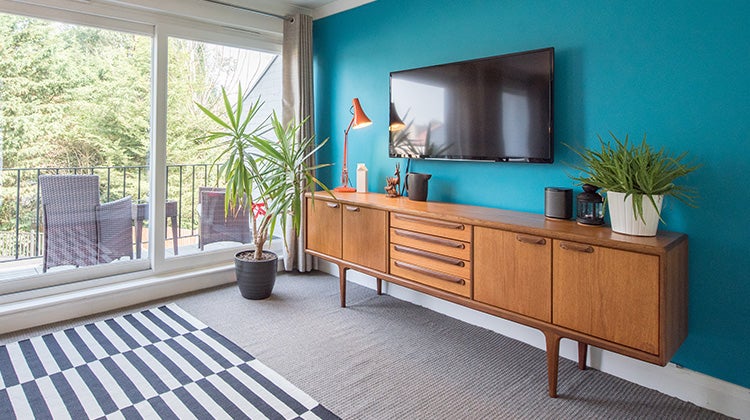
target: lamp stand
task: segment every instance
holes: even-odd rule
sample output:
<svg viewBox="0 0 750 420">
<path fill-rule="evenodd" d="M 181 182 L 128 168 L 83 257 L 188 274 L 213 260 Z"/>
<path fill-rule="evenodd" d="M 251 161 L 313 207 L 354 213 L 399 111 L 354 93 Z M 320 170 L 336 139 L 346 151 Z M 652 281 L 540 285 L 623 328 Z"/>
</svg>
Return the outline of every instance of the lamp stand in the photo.
<svg viewBox="0 0 750 420">
<path fill-rule="evenodd" d="M 347 129 L 344 132 L 345 137 L 344 140 L 344 152 L 343 165 L 341 177 L 341 185 L 333 189 L 334 192 L 354 192 L 357 190 L 350 186 L 350 182 L 348 172 L 347 162 L 348 148 L 348 133 L 352 126 L 354 122 L 354 118 L 353 117 Z"/>
</svg>

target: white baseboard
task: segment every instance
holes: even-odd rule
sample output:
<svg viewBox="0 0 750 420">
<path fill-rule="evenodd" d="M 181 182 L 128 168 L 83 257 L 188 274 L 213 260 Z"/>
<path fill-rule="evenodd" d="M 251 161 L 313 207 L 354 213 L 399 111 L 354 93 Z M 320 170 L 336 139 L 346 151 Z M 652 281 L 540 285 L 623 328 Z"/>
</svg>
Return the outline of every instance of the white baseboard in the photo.
<svg viewBox="0 0 750 420">
<path fill-rule="evenodd" d="M 591 347 L 588 354 L 588 366 L 612 375 L 731 417 L 750 419 L 750 389 L 746 388 L 670 363 L 665 368 L 597 348 Z M 471 324 L 485 328 L 544 350 L 545 342 L 543 334 L 537 330 L 390 283 L 383 282 L 383 292 L 396 298 L 416 304 Z M 376 287 L 376 279 L 349 269 L 347 276 L 348 280 L 372 289 Z M 574 341 L 563 339 L 560 345 L 560 356 L 577 362 L 577 346 Z M 338 277 L 338 268 L 333 264 L 320 260 L 317 269 Z"/>
</svg>

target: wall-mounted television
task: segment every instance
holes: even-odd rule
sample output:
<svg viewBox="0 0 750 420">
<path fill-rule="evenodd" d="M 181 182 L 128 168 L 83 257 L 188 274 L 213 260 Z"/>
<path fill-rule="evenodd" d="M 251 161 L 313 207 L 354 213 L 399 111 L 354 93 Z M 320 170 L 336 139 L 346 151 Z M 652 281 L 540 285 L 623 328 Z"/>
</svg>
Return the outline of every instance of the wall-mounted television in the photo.
<svg viewBox="0 0 750 420">
<path fill-rule="evenodd" d="M 553 109 L 554 47 L 529 51 L 400 71 L 390 72 L 390 130 L 389 157 L 435 159 L 485 160 L 503 162 L 552 163 L 554 158 L 553 137 Z"/>
</svg>

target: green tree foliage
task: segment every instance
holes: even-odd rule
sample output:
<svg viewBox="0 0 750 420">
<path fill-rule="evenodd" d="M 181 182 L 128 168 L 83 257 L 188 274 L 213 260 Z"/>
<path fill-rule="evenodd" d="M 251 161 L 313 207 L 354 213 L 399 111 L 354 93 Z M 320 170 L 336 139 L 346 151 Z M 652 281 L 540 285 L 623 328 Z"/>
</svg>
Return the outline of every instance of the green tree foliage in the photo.
<svg viewBox="0 0 750 420">
<path fill-rule="evenodd" d="M 202 162 L 203 163 L 210 161 L 206 158 L 206 148 L 195 140 L 208 120 L 196 110 L 194 103 L 196 92 L 203 92 L 211 88 L 207 81 L 203 44 L 177 39 L 170 39 L 169 48 L 169 73 L 168 84 L 169 90 L 167 124 L 168 135 L 167 144 L 168 148 L 167 157 L 169 163 L 178 164 Z M 187 65 L 194 62 L 196 65 Z"/>
<path fill-rule="evenodd" d="M 150 88 L 150 39 L 140 36 L 69 25 L 55 24 L 41 20 L 1 14 L 0 19 L 0 70 L 4 167 L 68 167 L 114 165 L 141 165 L 145 163 L 148 147 Z"/>
<path fill-rule="evenodd" d="M 8 171 L 7 168 L 63 168 L 146 164 L 149 142 L 151 41 L 148 37 L 57 23 L 19 16 L 0 14 L 0 138 L 2 142 L 2 206 L 0 210 L 0 224 L 4 231 L 14 224 L 17 216 L 24 229 L 33 228 L 37 223 L 36 171 Z M 119 183 L 108 190 L 116 191 L 115 199 L 123 195 L 126 188 L 121 177 L 116 177 Z"/>
<path fill-rule="evenodd" d="M 23 230 L 34 231 L 38 218 L 37 171 L 13 171 L 8 168 L 51 168 L 147 167 L 150 146 L 152 38 L 145 36 L 0 13 L 0 172 L 2 189 L 0 203 L 0 232 L 14 229 L 17 216 Z M 218 78 L 221 82 L 234 72 L 237 59 L 227 52 L 230 48 L 171 38 L 169 42 L 167 123 L 167 165 L 211 164 L 214 152 L 197 140 L 210 120 L 194 106 L 198 102 L 221 107 Z M 142 199 L 150 193 L 147 172 L 95 169 L 102 180 L 104 201 L 127 195 Z M 173 199 L 182 192 L 181 208 L 191 208 L 193 195 L 183 190 L 183 180 L 171 169 L 168 178 L 169 199 Z M 199 185 L 211 185 L 205 169 L 181 174 Z M 195 218 L 188 215 L 182 221 L 192 223 Z M 39 173 L 55 173 L 43 169 Z"/>
</svg>

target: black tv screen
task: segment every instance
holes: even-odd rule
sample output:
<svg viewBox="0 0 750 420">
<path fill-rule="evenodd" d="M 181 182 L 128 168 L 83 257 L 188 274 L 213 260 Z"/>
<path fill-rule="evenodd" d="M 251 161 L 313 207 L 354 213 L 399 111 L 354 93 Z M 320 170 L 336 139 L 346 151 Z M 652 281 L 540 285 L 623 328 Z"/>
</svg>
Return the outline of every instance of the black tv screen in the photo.
<svg viewBox="0 0 750 420">
<path fill-rule="evenodd" d="M 554 48 L 536 50 L 394 72 L 390 73 L 390 90 L 391 110 L 389 156 L 394 157 L 429 159 L 452 159 L 544 163 L 553 163 L 553 104 Z"/>
</svg>

